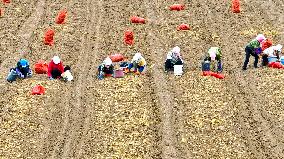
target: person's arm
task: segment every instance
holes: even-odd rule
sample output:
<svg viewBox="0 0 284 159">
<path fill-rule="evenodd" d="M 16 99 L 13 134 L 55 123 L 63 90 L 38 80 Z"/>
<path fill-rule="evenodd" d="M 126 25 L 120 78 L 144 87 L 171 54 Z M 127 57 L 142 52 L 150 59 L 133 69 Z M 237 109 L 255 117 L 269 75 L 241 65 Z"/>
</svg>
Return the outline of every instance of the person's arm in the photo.
<svg viewBox="0 0 284 159">
<path fill-rule="evenodd" d="M 48 66 L 48 74 L 47 72 L 49 78 L 50 77 L 52 76 L 51 73 L 53 69 L 53 64 L 50 62 Z"/>
</svg>

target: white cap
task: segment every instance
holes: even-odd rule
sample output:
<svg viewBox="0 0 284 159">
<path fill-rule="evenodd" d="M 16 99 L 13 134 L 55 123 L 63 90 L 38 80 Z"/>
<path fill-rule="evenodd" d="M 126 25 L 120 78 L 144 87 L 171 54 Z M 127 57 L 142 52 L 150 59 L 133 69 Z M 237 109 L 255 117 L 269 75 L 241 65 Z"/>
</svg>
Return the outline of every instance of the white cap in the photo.
<svg viewBox="0 0 284 159">
<path fill-rule="evenodd" d="M 142 58 L 141 52 L 140 54 L 139 52 L 135 54 L 133 58 L 134 61 L 137 61 Z"/>
<path fill-rule="evenodd" d="M 273 48 L 278 51 L 281 51 L 283 46 L 280 44 L 277 45 Z"/>
<path fill-rule="evenodd" d="M 52 59 L 55 64 L 59 64 L 61 60 L 60 59 L 58 56 L 54 56 Z"/>
<path fill-rule="evenodd" d="M 180 48 L 177 46 L 175 46 L 172 50 L 173 53 L 179 54 L 180 52 Z"/>
<path fill-rule="evenodd" d="M 112 64 L 112 60 L 108 57 L 104 60 L 105 65 L 111 65 Z"/>
</svg>

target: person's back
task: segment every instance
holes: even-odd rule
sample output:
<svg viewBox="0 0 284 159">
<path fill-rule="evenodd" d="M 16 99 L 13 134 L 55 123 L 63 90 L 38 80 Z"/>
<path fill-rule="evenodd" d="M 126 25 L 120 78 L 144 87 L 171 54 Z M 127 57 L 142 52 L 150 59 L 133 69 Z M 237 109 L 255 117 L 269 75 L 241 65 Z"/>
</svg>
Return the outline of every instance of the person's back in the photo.
<svg viewBox="0 0 284 159">
<path fill-rule="evenodd" d="M 17 73 L 20 78 L 25 78 L 30 77 L 32 76 L 32 72 L 29 66 L 29 62 L 25 59 L 20 59 L 17 63 L 17 65 L 15 69 Z"/>
</svg>

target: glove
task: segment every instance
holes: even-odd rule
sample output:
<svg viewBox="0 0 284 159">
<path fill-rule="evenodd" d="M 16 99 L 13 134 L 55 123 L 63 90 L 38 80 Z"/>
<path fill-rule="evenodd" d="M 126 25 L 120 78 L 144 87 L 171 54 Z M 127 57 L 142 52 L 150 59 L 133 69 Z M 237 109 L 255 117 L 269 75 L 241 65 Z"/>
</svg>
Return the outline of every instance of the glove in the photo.
<svg viewBox="0 0 284 159">
<path fill-rule="evenodd" d="M 262 50 L 261 48 L 257 48 L 255 50 L 254 48 L 254 52 L 258 55 L 261 54 Z"/>
</svg>

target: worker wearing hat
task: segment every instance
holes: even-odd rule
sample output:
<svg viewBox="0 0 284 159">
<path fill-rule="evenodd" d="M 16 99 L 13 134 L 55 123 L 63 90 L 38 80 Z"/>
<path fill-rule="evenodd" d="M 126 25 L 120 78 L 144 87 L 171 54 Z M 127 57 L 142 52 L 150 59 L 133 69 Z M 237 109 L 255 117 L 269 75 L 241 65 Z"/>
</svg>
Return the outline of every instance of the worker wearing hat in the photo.
<svg viewBox="0 0 284 159">
<path fill-rule="evenodd" d="M 165 62 L 165 72 L 167 72 L 174 69 L 174 65 L 181 65 L 183 64 L 183 60 L 181 58 L 180 52 L 180 48 L 177 46 L 175 47 L 169 52 L 168 52 L 166 61 Z"/>
<path fill-rule="evenodd" d="M 125 70 L 125 73 L 128 73 L 133 67 L 134 69 L 134 73 L 138 75 L 142 73 L 143 73 L 144 70 L 146 66 L 146 60 L 142 57 L 141 52 L 140 54 L 139 52 L 135 54 L 131 62 L 128 66 L 128 69 Z"/>
<path fill-rule="evenodd" d="M 103 63 L 99 65 L 98 70 L 98 77 L 99 79 L 103 79 L 106 76 L 112 76 L 114 72 L 114 67 L 112 63 L 112 61 L 108 56 L 103 62 Z"/>
<path fill-rule="evenodd" d="M 15 69 L 16 73 L 17 73 L 18 77 L 23 79 L 24 78 L 31 77 L 32 75 L 32 70 L 30 69 L 28 60 L 24 59 L 20 59 L 17 63 L 17 65 Z"/>
<path fill-rule="evenodd" d="M 48 73 L 47 73 L 49 78 L 52 80 L 52 79 L 56 79 L 61 78 L 61 74 L 64 72 L 64 67 L 62 62 L 58 56 L 54 56 L 51 61 L 48 65 Z"/>
<path fill-rule="evenodd" d="M 218 47 L 211 47 L 208 51 L 208 52 L 205 57 L 204 62 L 205 63 L 209 63 L 210 67 L 209 66 L 210 70 L 210 71 L 215 72 L 220 72 L 218 73 L 222 72 L 222 65 L 221 60 L 222 56 L 221 49 Z M 207 61 L 209 62 L 206 62 Z"/>
<path fill-rule="evenodd" d="M 264 66 L 268 65 L 268 61 L 269 63 L 268 59 L 269 57 L 274 58 L 276 58 L 276 61 L 279 61 L 280 60 L 280 56 L 281 52 L 283 46 L 279 44 L 275 46 L 272 46 L 264 50 L 262 55 L 263 63 L 262 61 L 263 65 Z"/>
<path fill-rule="evenodd" d="M 245 49 L 245 59 L 243 67 L 243 70 L 246 70 L 247 68 L 247 64 L 248 66 L 250 56 L 254 56 L 255 57 L 254 66 L 256 68 L 257 68 L 259 56 L 262 52 L 261 45 L 262 42 L 266 39 L 264 35 L 263 34 L 259 34 L 258 36 L 249 43 L 247 45 Z"/>
</svg>

